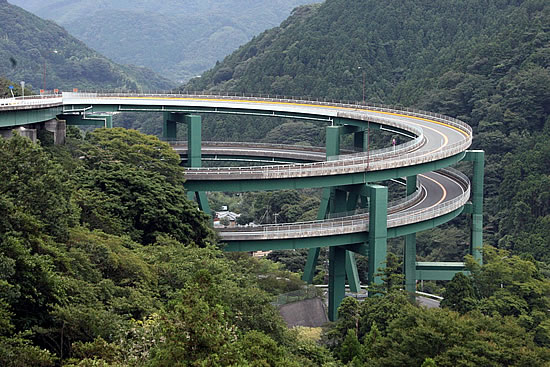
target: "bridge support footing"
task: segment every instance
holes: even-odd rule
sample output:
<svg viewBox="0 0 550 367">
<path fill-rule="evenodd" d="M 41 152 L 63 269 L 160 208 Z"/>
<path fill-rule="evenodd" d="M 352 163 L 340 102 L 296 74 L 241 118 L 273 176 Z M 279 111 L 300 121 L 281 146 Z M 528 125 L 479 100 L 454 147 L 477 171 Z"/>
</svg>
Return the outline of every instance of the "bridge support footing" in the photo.
<svg viewBox="0 0 550 367">
<path fill-rule="evenodd" d="M 55 119 L 52 119 L 41 124 L 41 128 L 53 134 L 53 140 L 54 144 L 64 144 L 66 137 L 66 122 Z M 111 124 L 112 126 L 112 121 Z"/>
</svg>

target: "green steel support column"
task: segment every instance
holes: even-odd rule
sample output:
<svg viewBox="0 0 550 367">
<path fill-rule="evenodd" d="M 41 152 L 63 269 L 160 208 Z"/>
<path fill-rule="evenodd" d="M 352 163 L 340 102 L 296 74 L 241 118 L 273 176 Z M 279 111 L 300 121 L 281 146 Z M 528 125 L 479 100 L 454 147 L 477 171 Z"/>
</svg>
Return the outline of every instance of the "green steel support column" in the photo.
<svg viewBox="0 0 550 367">
<path fill-rule="evenodd" d="M 320 248 L 310 248 L 308 251 L 308 255 L 302 278 L 302 280 L 308 283 L 308 284 L 312 284 L 315 272 L 315 268 L 317 263 L 320 252 Z M 320 220 L 325 219 L 327 214 L 329 210 L 329 205 L 331 193 L 331 188 L 324 188 L 322 194 L 320 207 L 318 213 L 317 219 Z"/>
<path fill-rule="evenodd" d="M 328 157 L 340 154 L 340 139 L 342 128 L 341 126 L 328 126 L 326 129 L 326 157 Z M 310 284 L 313 282 L 314 274 L 320 251 L 320 248 L 311 248 L 308 252 L 307 260 L 302 278 L 306 282 Z M 331 199 L 334 195 L 334 190 L 326 187 L 323 191 L 321 199 L 321 203 L 318 214 L 318 219 L 321 220 L 326 218 L 326 216 L 330 210 L 334 210 L 334 207 L 330 208 Z"/>
<path fill-rule="evenodd" d="M 376 185 L 369 185 L 369 195 L 370 199 L 369 216 L 369 265 L 368 274 L 369 284 L 381 284 L 382 280 L 380 276 L 376 276 L 378 269 L 384 269 L 387 253 L 387 207 L 388 191 L 387 187 Z"/>
<path fill-rule="evenodd" d="M 346 251 L 346 273 L 349 285 L 351 292 L 357 293 L 360 289 L 360 282 L 357 267 L 356 261 L 354 253 L 350 251 Z M 346 211 L 350 212 L 356 209 L 358 200 L 359 194 L 358 192 L 349 192 L 347 200 Z"/>
<path fill-rule="evenodd" d="M 188 167 L 201 167 L 201 145 L 202 141 L 201 130 L 201 117 L 197 115 L 185 115 L 185 122 L 187 126 L 188 130 Z"/>
<path fill-rule="evenodd" d="M 363 195 L 361 195 L 360 198 L 359 207 L 363 209 L 366 209 L 368 206 L 368 197 Z"/>
<path fill-rule="evenodd" d="M 334 191 L 333 189 L 333 195 L 331 195 L 331 213 L 343 213 L 347 211 L 347 192 L 339 189 L 335 189 Z"/>
<path fill-rule="evenodd" d="M 358 202 L 359 197 L 359 193 L 355 192 L 349 192 L 347 201 L 346 210 L 348 212 L 350 212 L 356 210 Z"/>
<path fill-rule="evenodd" d="M 366 143 L 365 135 L 365 131 L 354 132 L 354 147 L 358 150 L 362 151 L 366 151 L 367 148 Z"/>
<path fill-rule="evenodd" d="M 411 195 L 415 193 L 417 188 L 417 176 L 415 175 L 413 176 L 408 176 L 406 179 L 406 196 Z"/>
<path fill-rule="evenodd" d="M 106 115 L 105 118 L 105 128 L 113 128 L 112 115 Z"/>
<path fill-rule="evenodd" d="M 483 237 L 483 197 L 484 175 L 484 151 L 478 150 L 468 151 L 465 159 L 473 162 L 472 197 L 472 229 L 471 236 L 470 253 L 480 265 L 483 261 L 482 257 Z"/>
<path fill-rule="evenodd" d="M 342 126 L 326 126 L 326 154 L 327 158 L 331 156 L 340 155 L 340 141 Z"/>
<path fill-rule="evenodd" d="M 405 284 L 405 289 L 409 294 L 412 299 L 415 299 L 416 285 L 416 232 L 405 236 L 404 262 Z M 417 175 L 406 177 L 406 196 L 413 194 L 416 190 L 417 180 Z"/>
<path fill-rule="evenodd" d="M 205 213 L 211 217 L 212 220 L 213 218 L 206 194 L 205 192 L 196 192 L 196 197 L 195 197 L 200 209 Z"/>
<path fill-rule="evenodd" d="M 173 114 L 169 112 L 164 112 L 163 115 L 163 138 L 167 140 L 176 140 L 177 138 L 177 123 L 176 121 L 171 118 L 173 118 Z"/>
<path fill-rule="evenodd" d="M 345 275 L 346 277 L 345 266 L 346 250 L 340 247 L 329 247 L 329 296 L 328 317 L 330 321 L 335 321 L 337 318 L 337 310 L 345 295 Z"/>
<path fill-rule="evenodd" d="M 411 299 L 415 300 L 416 284 L 416 233 L 405 235 L 404 265 L 405 279 L 405 289 Z"/>
<path fill-rule="evenodd" d="M 318 259 L 320 252 L 320 248 L 311 248 L 308 250 L 308 254 L 307 259 L 302 278 L 302 280 L 309 284 L 312 284 L 315 273 L 315 268 L 318 261 Z"/>
<path fill-rule="evenodd" d="M 350 291 L 355 293 L 359 292 L 360 288 L 360 282 L 358 272 L 357 265 L 354 253 L 346 250 L 345 257 L 345 266 L 346 274 L 348 282 L 350 289 Z"/>
</svg>

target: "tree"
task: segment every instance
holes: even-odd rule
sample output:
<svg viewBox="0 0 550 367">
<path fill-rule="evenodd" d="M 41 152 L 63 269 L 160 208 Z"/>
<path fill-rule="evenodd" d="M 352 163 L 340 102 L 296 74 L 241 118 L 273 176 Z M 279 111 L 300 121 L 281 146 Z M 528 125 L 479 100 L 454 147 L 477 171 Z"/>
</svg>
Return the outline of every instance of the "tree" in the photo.
<svg viewBox="0 0 550 367">
<path fill-rule="evenodd" d="M 474 309 L 477 303 L 472 283 L 470 279 L 459 271 L 446 286 L 442 295 L 444 299 L 441 301 L 440 306 L 446 308 L 459 312 L 460 314 L 464 314 Z"/>
<path fill-rule="evenodd" d="M 340 360 L 345 363 L 351 362 L 354 358 L 361 359 L 361 354 L 362 348 L 360 343 L 357 337 L 356 331 L 352 329 L 348 329 L 346 336 L 339 349 L 338 355 Z"/>
<path fill-rule="evenodd" d="M 208 223 L 206 215 L 195 208 L 195 204 L 187 200 L 183 185 L 184 181 L 183 170 L 179 165 L 179 158 L 169 145 L 153 137 L 119 128 L 113 129 L 98 129 L 88 135 L 80 150 L 85 158 L 75 178 L 77 188 L 76 201 L 81 208 L 80 222 L 94 229 L 99 229 L 112 234 L 129 234 L 136 242 L 153 243 L 158 235 L 169 234 L 182 243 L 194 243 L 201 246 L 213 242 L 214 234 Z"/>
</svg>

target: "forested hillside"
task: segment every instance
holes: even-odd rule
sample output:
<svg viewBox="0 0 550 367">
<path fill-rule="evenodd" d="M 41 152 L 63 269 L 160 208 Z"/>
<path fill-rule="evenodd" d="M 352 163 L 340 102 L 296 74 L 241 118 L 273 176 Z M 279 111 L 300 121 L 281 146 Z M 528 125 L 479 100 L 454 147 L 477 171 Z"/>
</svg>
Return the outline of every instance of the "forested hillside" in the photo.
<svg viewBox="0 0 550 367">
<path fill-rule="evenodd" d="M 231 55 L 200 78 L 193 79 L 184 89 L 195 90 L 203 89 L 319 97 L 358 101 L 362 100 L 362 78 L 365 71 L 367 101 L 416 107 L 460 118 L 472 126 L 475 134 L 473 147 L 487 151 L 486 175 L 485 242 L 519 253 L 529 253 L 539 260 L 550 261 L 550 152 L 546 143 L 550 134 L 550 2 L 542 0 L 513 1 L 509 0 L 409 1 L 360 1 L 328 0 L 320 6 L 304 6 L 294 11 L 293 16 L 276 28 L 263 33 Z M 462 242 L 454 230 L 446 235 L 440 228 L 426 238 L 420 237 L 420 251 L 431 260 L 436 259 L 436 253 L 421 250 L 435 241 L 446 248 L 437 252 L 451 256 L 440 260 L 459 260 L 463 253 L 455 248 Z M 247 130 L 242 124 L 234 123 L 242 130 Z M 262 129 L 259 124 L 249 129 Z M 267 130 L 257 134 L 265 137 Z"/>
<path fill-rule="evenodd" d="M 442 309 L 427 310 L 412 304 L 402 292 L 397 258 L 390 254 L 383 285 L 372 291 L 382 293 L 385 297 L 372 297 L 359 304 L 353 297 L 345 300 L 339 310 L 340 320 L 327 328 L 320 341 L 298 330 L 288 330 L 270 302 L 274 295 L 300 288 L 299 276 L 283 270 L 266 260 L 256 260 L 246 254 L 225 254 L 218 248 L 207 218 L 187 199 L 182 187 L 183 175 L 176 153 L 156 138 L 123 129 L 99 129 L 82 138 L 76 129 L 70 129 L 66 146 L 52 146 L 44 136 L 41 145 L 17 136 L 9 140 L 0 139 L 0 217 L 0 365 L 10 367 L 32 366 L 101 367 L 143 366 L 212 366 L 335 367 L 368 365 L 385 366 L 458 366 L 547 366 L 550 361 L 550 283 L 536 262 L 489 248 L 482 268 L 469 261 L 473 277 L 458 276 L 448 284 Z"/>
<path fill-rule="evenodd" d="M 120 89 L 127 90 L 150 89 L 166 89 L 172 86 L 171 82 L 144 68 L 118 65 L 91 49 L 68 33 L 64 29 L 52 22 L 44 20 L 3 0 L 0 3 L 0 75 L 17 82 L 24 81 L 36 91 L 42 88 L 71 90 L 75 88 L 84 89 Z"/>
<path fill-rule="evenodd" d="M 163 76 L 178 81 L 187 80 L 212 67 L 215 63 L 262 31 L 277 25 L 288 16 L 294 7 L 303 4 L 315 2 L 315 0 L 273 0 L 269 1 L 253 0 L 168 0 L 161 1 L 149 0 L 134 0 L 98 1 L 76 0 L 63 1 L 55 0 L 12 0 L 11 2 L 47 19 L 52 19 L 88 45 L 119 63 L 148 67 Z"/>
<path fill-rule="evenodd" d="M 297 275 L 279 269 L 272 262 L 255 260 L 247 255 L 224 255 L 218 247 L 207 217 L 188 201 L 183 190 L 183 169 L 178 165 L 179 158 L 168 145 L 153 137 L 122 129 L 97 130 L 83 139 L 71 128 L 66 146 L 50 146 L 47 139 L 42 140 L 43 147 L 19 136 L 6 140 L 0 139 L 0 286 L 0 366 L 151 366 L 244 365 L 259 360 L 274 366 L 316 366 L 333 360 L 327 350 L 287 330 L 275 308 L 269 304 L 274 295 L 296 289 L 302 284 Z"/>
</svg>

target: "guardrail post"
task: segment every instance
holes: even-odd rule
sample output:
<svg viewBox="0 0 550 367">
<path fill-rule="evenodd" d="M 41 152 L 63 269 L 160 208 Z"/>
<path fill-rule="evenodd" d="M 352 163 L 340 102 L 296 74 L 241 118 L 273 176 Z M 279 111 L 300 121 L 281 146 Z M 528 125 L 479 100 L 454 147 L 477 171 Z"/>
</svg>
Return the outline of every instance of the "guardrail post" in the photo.
<svg viewBox="0 0 550 367">
<path fill-rule="evenodd" d="M 368 185 L 370 201 L 369 212 L 369 235 L 368 233 L 369 245 L 368 274 L 369 284 L 382 284 L 381 276 L 375 276 L 380 268 L 384 270 L 387 253 L 387 207 L 388 191 L 387 187 L 376 185 Z"/>
<path fill-rule="evenodd" d="M 405 289 L 411 298 L 415 299 L 416 283 L 416 232 L 411 234 L 405 235 L 404 262 L 405 284 Z M 417 188 L 417 175 L 406 177 L 406 195 L 408 196 L 413 194 Z"/>
<path fill-rule="evenodd" d="M 464 160 L 473 162 L 472 195 L 472 225 L 470 249 L 470 253 L 479 264 L 483 263 L 482 253 L 483 243 L 483 197 L 484 175 L 484 160 L 485 152 L 481 150 L 467 150 Z"/>
</svg>

